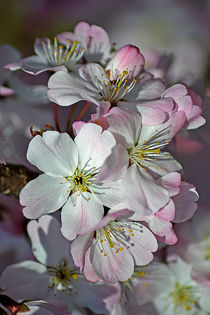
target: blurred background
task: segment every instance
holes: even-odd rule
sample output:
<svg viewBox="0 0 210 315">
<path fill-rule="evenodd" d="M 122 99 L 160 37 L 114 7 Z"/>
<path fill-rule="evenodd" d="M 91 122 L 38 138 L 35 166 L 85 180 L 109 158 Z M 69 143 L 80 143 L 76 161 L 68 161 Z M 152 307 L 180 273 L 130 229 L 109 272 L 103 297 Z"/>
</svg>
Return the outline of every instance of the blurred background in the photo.
<svg viewBox="0 0 210 315">
<path fill-rule="evenodd" d="M 79 21 L 83 20 L 91 24 L 97 24 L 105 28 L 109 34 L 112 42 L 116 42 L 118 47 L 124 44 L 131 43 L 135 44 L 145 53 L 151 56 L 151 51 L 174 53 L 176 61 L 170 71 L 176 81 L 184 74 L 194 75 L 198 77 L 207 76 L 209 71 L 209 55 L 210 41 L 209 37 L 210 23 L 210 0 L 204 0 L 109 0 L 103 1 L 87 0 L 0 0 L 0 27 L 1 31 L 0 44 L 7 43 L 15 46 L 20 50 L 23 56 L 27 56 L 33 52 L 33 42 L 36 37 L 52 37 L 57 34 L 64 31 L 72 31 L 74 27 Z"/>
</svg>

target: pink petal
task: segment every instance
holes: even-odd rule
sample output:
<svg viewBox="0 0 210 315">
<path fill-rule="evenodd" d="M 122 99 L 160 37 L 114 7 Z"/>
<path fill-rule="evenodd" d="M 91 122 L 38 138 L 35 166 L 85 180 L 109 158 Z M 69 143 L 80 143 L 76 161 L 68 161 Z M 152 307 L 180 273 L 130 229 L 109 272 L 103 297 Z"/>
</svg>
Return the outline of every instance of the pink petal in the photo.
<svg viewBox="0 0 210 315">
<path fill-rule="evenodd" d="M 108 244 L 104 245 L 104 251 L 102 254 L 98 246 L 98 242 L 91 247 L 90 260 L 92 264 L 93 269 L 98 276 L 102 279 L 108 282 L 114 283 L 118 281 L 125 281 L 129 279 L 133 273 L 134 267 L 134 262 L 132 257 L 126 247 L 122 246 L 123 250 L 116 253 L 116 249 L 110 248 Z"/>
<path fill-rule="evenodd" d="M 123 73 L 123 71 L 127 71 L 128 73 L 127 77 L 129 78 L 133 78 L 135 77 L 143 70 L 145 61 L 143 55 L 142 55 L 137 47 L 132 45 L 127 45 L 125 46 L 124 46 L 118 50 L 116 52 L 112 58 L 107 65 L 105 70 L 109 72 L 110 74 L 110 80 L 117 80 L 119 76 L 119 75 Z"/>
<path fill-rule="evenodd" d="M 174 103 L 172 99 L 168 98 L 170 99 L 163 99 L 151 101 L 143 102 L 137 105 L 137 108 L 140 113 L 142 117 L 142 124 L 145 125 L 159 125 L 168 119 L 168 112 L 172 111 L 174 107 Z"/>
<path fill-rule="evenodd" d="M 173 197 L 173 202 L 174 200 L 176 210 L 175 215 L 175 217 L 173 221 L 175 223 L 179 223 L 184 222 L 190 219 L 193 215 L 197 208 L 197 206 L 196 202 L 198 199 L 198 193 L 197 193 L 195 188 L 193 185 L 186 182 L 182 182 L 180 186 L 181 190 L 179 194 Z"/>
<path fill-rule="evenodd" d="M 71 244 L 71 252 L 74 262 L 74 263 L 77 267 L 81 267 L 81 269 L 83 269 L 85 262 L 85 255 L 88 249 L 92 244 L 94 239 L 94 233 L 89 233 L 89 234 L 81 236 L 79 235 Z"/>
<path fill-rule="evenodd" d="M 180 192 L 180 188 L 179 187 L 181 183 L 181 175 L 179 173 L 175 172 L 170 172 L 172 173 L 167 174 L 164 176 L 158 179 L 158 182 L 164 187 L 168 190 L 170 197 L 176 195 Z"/>
<path fill-rule="evenodd" d="M 147 173 L 140 171 L 136 165 L 131 165 L 122 181 L 126 184 L 122 186 L 122 192 L 127 200 L 128 208 L 136 213 L 131 217 L 140 220 L 142 215 L 149 215 L 156 212 L 164 206 L 169 202 L 169 196 L 168 191 L 152 179 Z"/>
</svg>

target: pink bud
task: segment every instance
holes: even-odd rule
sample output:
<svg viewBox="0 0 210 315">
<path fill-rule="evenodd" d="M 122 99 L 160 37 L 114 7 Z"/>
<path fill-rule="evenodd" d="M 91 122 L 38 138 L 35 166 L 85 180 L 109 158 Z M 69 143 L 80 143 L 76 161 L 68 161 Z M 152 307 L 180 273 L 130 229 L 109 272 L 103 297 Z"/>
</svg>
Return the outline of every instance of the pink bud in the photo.
<svg viewBox="0 0 210 315">
<path fill-rule="evenodd" d="M 145 61 L 143 55 L 142 55 L 137 47 L 132 45 L 126 45 L 121 48 L 117 51 L 109 62 L 106 67 L 106 70 L 109 75 L 110 80 L 116 80 L 118 79 L 120 74 L 126 74 L 129 79 L 136 77 L 142 70 L 144 66 Z"/>
</svg>

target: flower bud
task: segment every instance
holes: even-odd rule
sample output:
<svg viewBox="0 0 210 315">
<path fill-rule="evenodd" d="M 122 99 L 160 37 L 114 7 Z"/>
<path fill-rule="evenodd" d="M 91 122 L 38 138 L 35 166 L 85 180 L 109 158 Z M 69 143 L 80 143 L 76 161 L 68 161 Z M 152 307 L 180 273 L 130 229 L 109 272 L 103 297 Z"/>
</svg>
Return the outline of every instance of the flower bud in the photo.
<svg viewBox="0 0 210 315">
<path fill-rule="evenodd" d="M 113 80 L 117 80 L 119 78 L 120 74 L 127 72 L 127 78 L 130 79 L 136 77 L 142 70 L 144 66 L 145 61 L 143 55 L 142 55 L 137 47 L 132 45 L 126 45 L 121 48 L 117 51 L 109 62 L 106 67 L 106 70 L 108 74 L 111 81 Z"/>
</svg>

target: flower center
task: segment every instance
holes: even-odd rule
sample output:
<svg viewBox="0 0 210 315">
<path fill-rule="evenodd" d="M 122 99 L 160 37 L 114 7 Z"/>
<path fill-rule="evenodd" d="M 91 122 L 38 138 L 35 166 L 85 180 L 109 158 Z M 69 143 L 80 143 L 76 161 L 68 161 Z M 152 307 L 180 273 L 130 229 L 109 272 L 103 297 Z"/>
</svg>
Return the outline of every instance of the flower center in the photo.
<svg viewBox="0 0 210 315">
<path fill-rule="evenodd" d="M 88 170 L 83 169 L 81 170 L 78 166 L 75 170 L 73 175 L 71 176 L 67 176 L 66 179 L 70 184 L 69 189 L 74 191 L 75 192 L 79 191 L 80 192 L 92 192 L 92 188 L 94 187 L 93 182 L 98 172 L 97 173 L 96 167 L 93 167 Z"/>
<path fill-rule="evenodd" d="M 198 299 L 199 299 L 198 294 L 200 292 L 197 287 L 195 287 L 188 285 L 181 285 L 181 284 L 177 282 L 174 287 L 174 289 L 173 291 L 169 293 L 169 298 L 172 299 L 174 307 L 174 311 L 181 312 L 185 309 L 187 311 L 189 311 L 193 308 L 191 307 L 195 307 Z"/>
<path fill-rule="evenodd" d="M 95 84 L 99 90 L 103 101 L 108 101 L 113 105 L 114 105 L 127 94 L 132 90 L 136 83 L 136 79 L 134 78 L 128 82 L 126 78 L 128 74 L 128 71 L 123 71 L 119 76 L 117 80 L 112 80 L 112 82 L 109 78 L 109 73 L 107 70 L 106 75 L 105 79 L 104 77 L 104 73 L 101 73 L 101 77 L 99 81 L 96 75 L 94 76 L 95 82 Z"/>
<path fill-rule="evenodd" d="M 51 42 L 48 38 L 47 42 L 42 41 L 42 43 L 47 61 L 52 65 L 54 66 L 65 65 L 69 71 L 71 66 L 79 61 L 83 55 L 85 49 L 80 47 L 80 43 L 76 41 L 70 42 L 69 40 L 65 48 L 62 45 L 58 46 L 57 38 L 55 36 L 54 40 L 54 44 L 51 44 Z"/>
<path fill-rule="evenodd" d="M 127 150 L 130 157 L 130 164 L 134 163 L 145 170 L 146 171 L 148 166 L 149 169 L 149 165 L 146 165 L 146 162 L 154 162 L 158 160 L 163 160 L 168 157 L 168 154 L 164 152 L 161 152 L 161 149 L 168 144 L 169 144 L 169 140 L 163 140 L 158 142 L 154 141 L 154 137 L 150 137 L 149 141 L 144 141 L 144 143 L 142 144 L 137 145 L 134 147 Z"/>
<path fill-rule="evenodd" d="M 56 291 L 59 290 L 65 291 L 66 290 L 71 291 L 73 287 L 72 284 L 72 279 L 76 280 L 77 278 L 78 280 L 78 274 L 75 270 L 71 270 L 67 265 L 65 260 L 63 260 L 63 262 L 55 267 L 47 267 L 49 273 L 51 277 L 51 283 L 49 284 L 49 288 L 54 287 L 55 287 Z"/>
<path fill-rule="evenodd" d="M 130 246 L 134 246 L 134 243 L 132 239 L 135 233 L 134 228 L 130 228 L 130 225 L 124 222 L 123 223 L 115 221 L 111 221 L 108 225 L 101 229 L 96 232 L 96 239 L 98 242 L 98 246 L 101 253 L 105 256 L 107 256 L 107 250 L 109 250 L 109 248 L 113 249 L 115 254 L 119 254 L 118 253 L 123 251 L 124 249 L 123 247 L 129 248 Z M 140 229 L 140 232 L 142 226 L 137 224 L 137 229 L 141 228 Z"/>
</svg>

